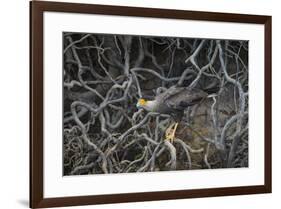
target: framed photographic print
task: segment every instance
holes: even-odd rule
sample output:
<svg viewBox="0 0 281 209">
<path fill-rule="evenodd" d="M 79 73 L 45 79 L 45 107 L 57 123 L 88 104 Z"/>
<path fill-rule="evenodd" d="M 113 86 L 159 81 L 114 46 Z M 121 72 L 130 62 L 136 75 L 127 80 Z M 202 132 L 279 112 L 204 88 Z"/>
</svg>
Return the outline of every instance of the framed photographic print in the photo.
<svg viewBox="0 0 281 209">
<path fill-rule="evenodd" d="M 128 7 L 67 3 L 32 1 L 30 5 L 30 178 L 30 207 L 34 208 L 173 199 L 246 194 L 271 193 L 271 16 L 266 16 Z"/>
</svg>

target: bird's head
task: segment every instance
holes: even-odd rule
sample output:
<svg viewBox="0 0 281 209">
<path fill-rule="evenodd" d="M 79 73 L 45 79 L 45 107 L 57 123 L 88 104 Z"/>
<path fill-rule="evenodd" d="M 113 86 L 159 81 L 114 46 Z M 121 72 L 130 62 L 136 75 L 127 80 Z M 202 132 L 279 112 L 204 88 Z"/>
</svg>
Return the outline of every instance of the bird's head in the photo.
<svg viewBox="0 0 281 209">
<path fill-rule="evenodd" d="M 144 99 L 145 98 L 140 98 L 138 101 L 136 106 L 138 107 L 136 108 L 145 108 L 145 107 L 147 104 L 148 100 Z"/>
<path fill-rule="evenodd" d="M 144 109 L 148 111 L 155 111 L 156 103 L 156 101 L 154 100 L 151 101 L 143 98 L 140 98 L 137 103 L 137 105 L 136 103 L 137 108 L 141 109 L 140 108 Z"/>
</svg>

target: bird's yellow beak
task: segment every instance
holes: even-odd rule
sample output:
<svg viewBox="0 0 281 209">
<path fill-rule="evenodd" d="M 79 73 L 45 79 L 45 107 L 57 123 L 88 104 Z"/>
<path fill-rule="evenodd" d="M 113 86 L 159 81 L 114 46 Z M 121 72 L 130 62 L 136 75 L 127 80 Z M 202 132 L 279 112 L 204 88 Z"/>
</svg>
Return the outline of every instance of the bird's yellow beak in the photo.
<svg viewBox="0 0 281 209">
<path fill-rule="evenodd" d="M 136 106 L 138 107 L 136 108 L 139 108 L 145 106 L 147 104 L 147 100 L 146 100 L 142 98 L 140 99 L 139 99 Z"/>
</svg>

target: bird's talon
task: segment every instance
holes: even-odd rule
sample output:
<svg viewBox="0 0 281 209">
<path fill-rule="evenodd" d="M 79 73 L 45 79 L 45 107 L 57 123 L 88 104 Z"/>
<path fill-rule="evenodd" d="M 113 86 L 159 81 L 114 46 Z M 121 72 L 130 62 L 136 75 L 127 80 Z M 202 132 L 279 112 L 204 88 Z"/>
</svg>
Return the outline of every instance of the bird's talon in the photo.
<svg viewBox="0 0 281 209">
<path fill-rule="evenodd" d="M 178 124 L 179 123 L 175 123 L 171 125 L 167 128 L 165 135 L 165 140 L 167 140 L 171 143 L 173 143 L 174 139 L 175 139 L 175 135 Z"/>
</svg>

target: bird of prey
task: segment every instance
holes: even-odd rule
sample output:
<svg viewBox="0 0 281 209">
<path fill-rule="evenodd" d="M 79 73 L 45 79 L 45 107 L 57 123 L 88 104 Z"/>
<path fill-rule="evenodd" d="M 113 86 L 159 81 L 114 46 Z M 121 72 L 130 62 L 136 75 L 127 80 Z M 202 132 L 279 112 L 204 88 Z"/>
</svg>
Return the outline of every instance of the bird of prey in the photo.
<svg viewBox="0 0 281 209">
<path fill-rule="evenodd" d="M 141 108 L 147 111 L 152 112 L 157 112 L 161 114 L 167 114 L 171 116 L 174 121 L 167 129 L 165 133 L 166 140 L 173 142 L 178 124 L 181 120 L 184 114 L 184 110 L 189 107 L 201 102 L 211 94 L 218 92 L 218 87 L 215 87 L 202 90 L 194 88 L 184 87 L 180 87 L 172 86 L 164 92 L 157 95 L 154 100 L 148 100 L 144 98 L 140 98 L 137 103 L 137 108 Z"/>
</svg>

